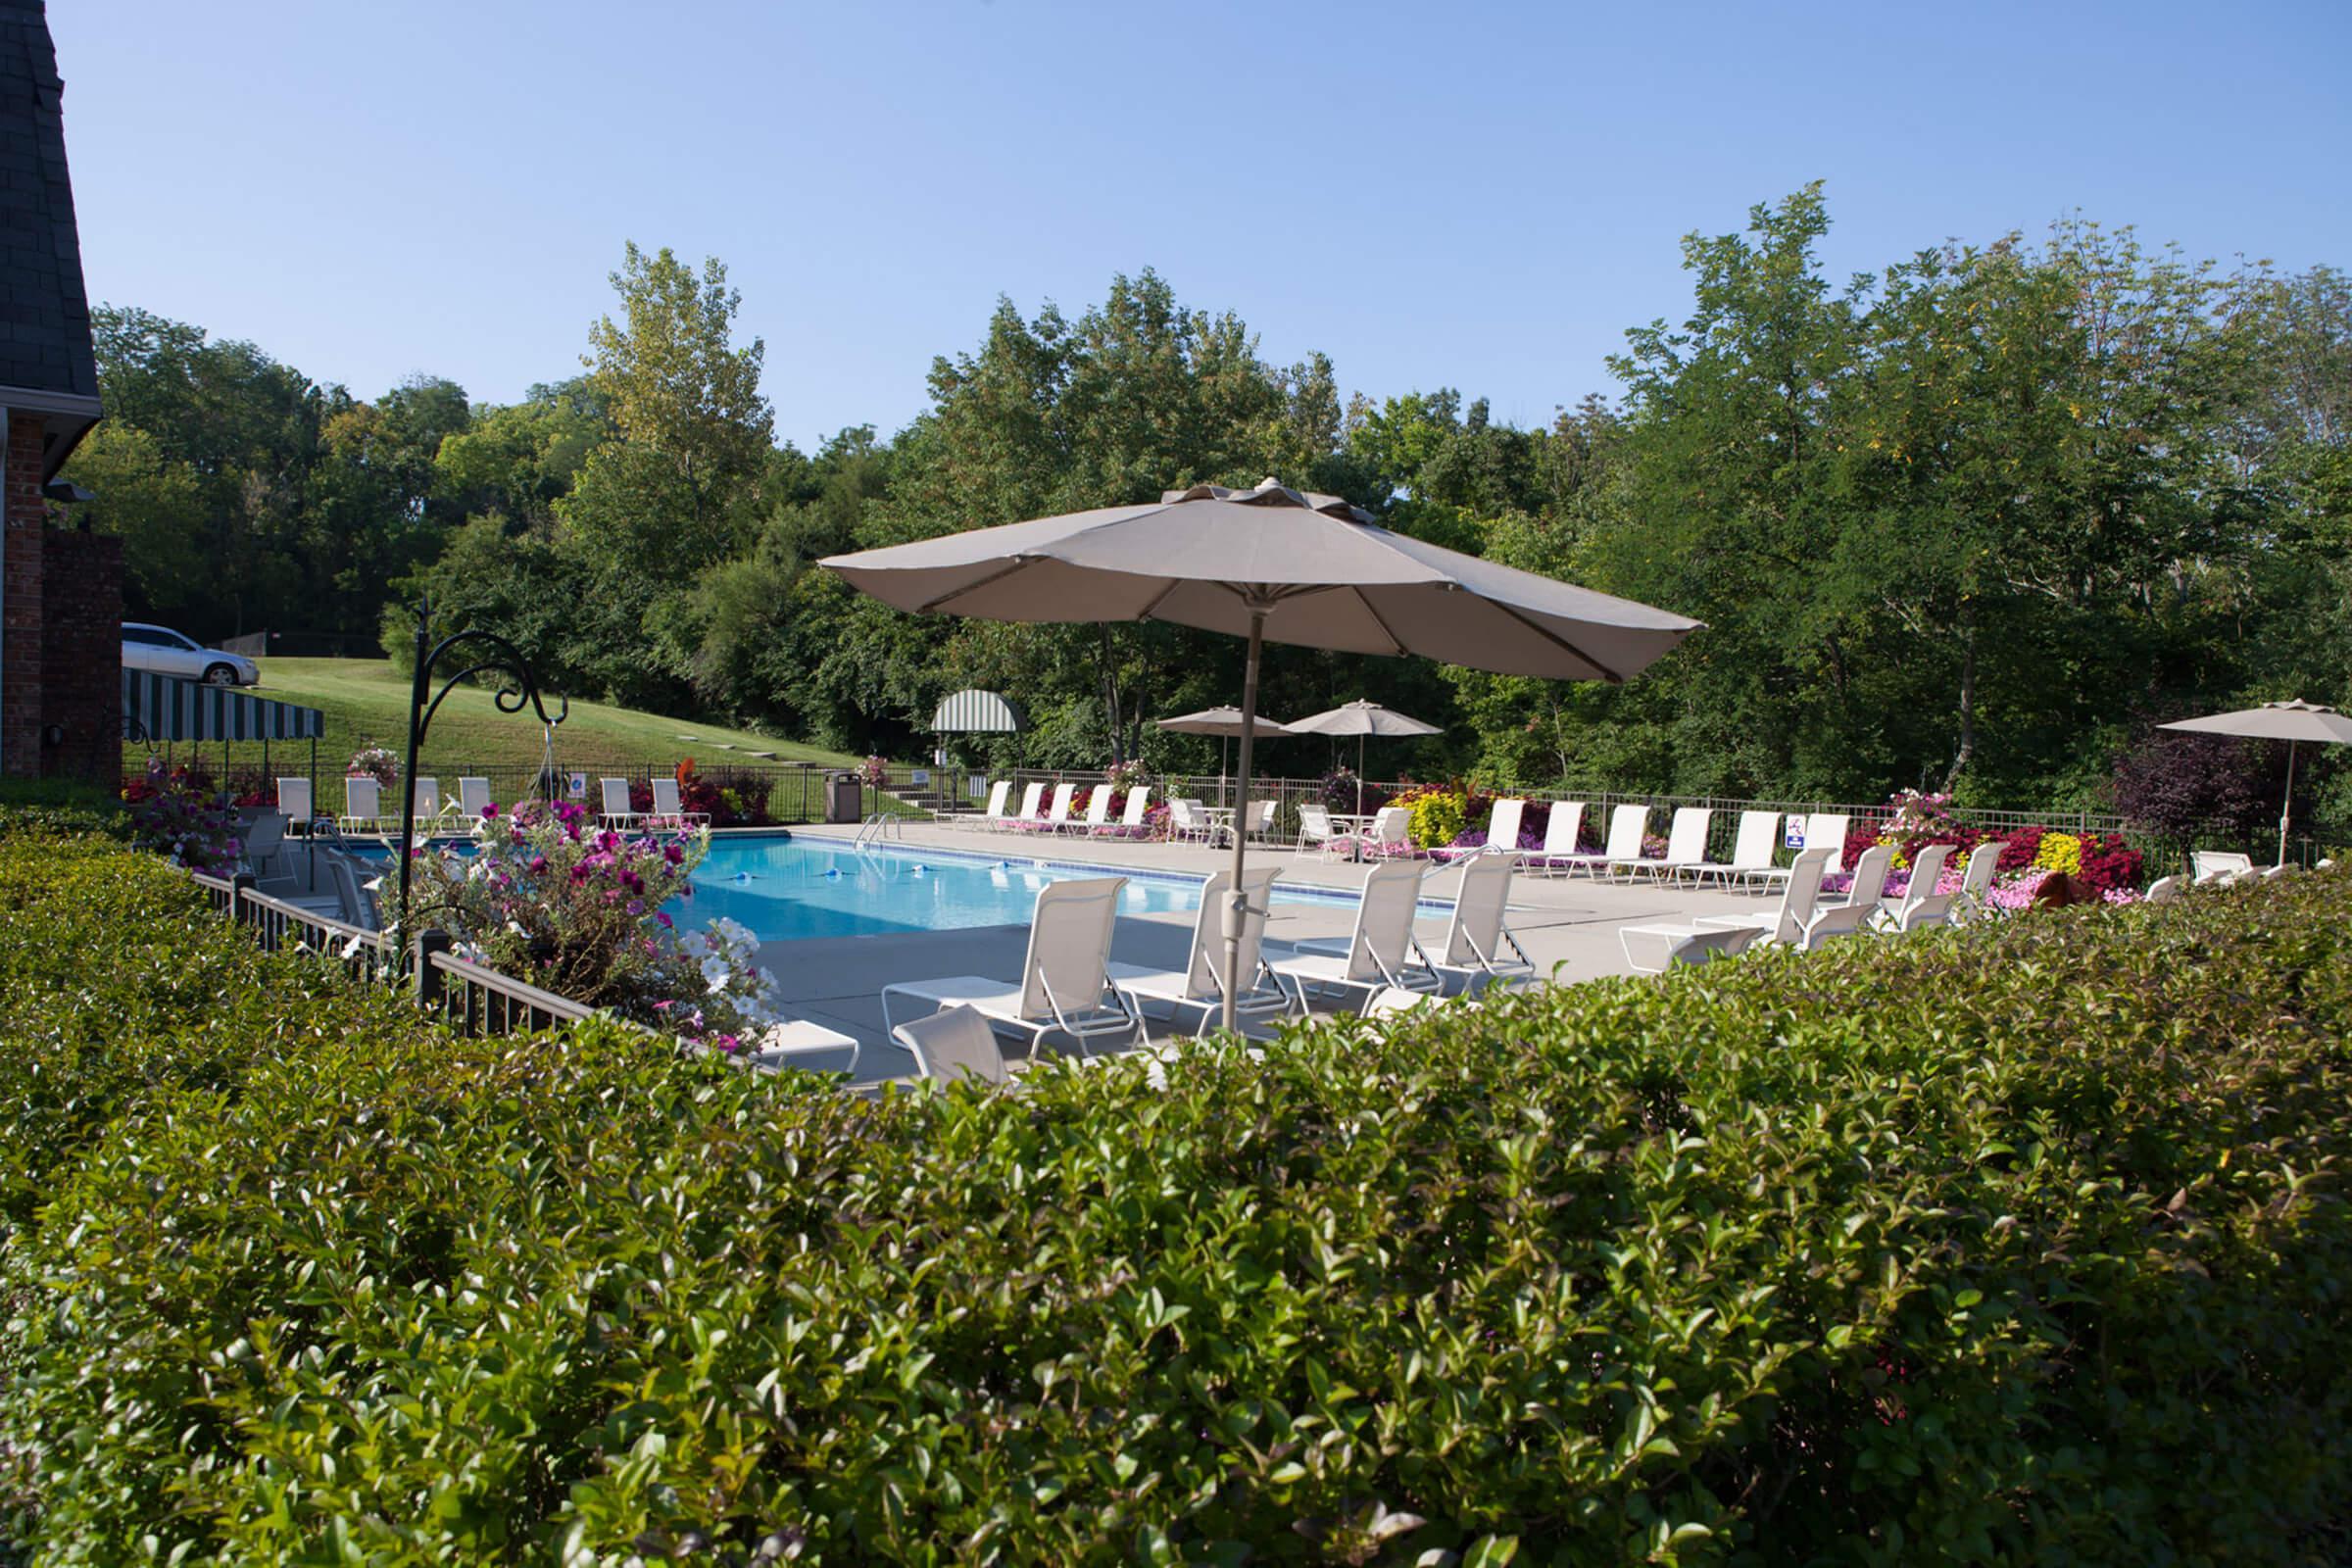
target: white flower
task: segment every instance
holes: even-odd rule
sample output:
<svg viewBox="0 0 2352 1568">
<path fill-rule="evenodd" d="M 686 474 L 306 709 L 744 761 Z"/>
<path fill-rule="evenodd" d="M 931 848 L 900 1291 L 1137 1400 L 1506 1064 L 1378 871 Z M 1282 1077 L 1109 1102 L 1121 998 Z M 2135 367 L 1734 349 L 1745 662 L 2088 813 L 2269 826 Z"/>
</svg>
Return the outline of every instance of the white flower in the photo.
<svg viewBox="0 0 2352 1568">
<path fill-rule="evenodd" d="M 724 990 L 732 975 L 732 968 L 722 957 L 714 956 L 704 959 L 700 966 L 701 972 L 709 985 L 710 992 L 714 994 Z"/>
</svg>

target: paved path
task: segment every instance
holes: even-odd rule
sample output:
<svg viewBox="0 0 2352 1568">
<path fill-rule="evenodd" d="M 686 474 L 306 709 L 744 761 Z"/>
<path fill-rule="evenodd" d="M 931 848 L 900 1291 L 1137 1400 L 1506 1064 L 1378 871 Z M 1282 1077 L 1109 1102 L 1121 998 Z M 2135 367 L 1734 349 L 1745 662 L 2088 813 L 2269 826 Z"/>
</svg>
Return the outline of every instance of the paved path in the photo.
<svg viewBox="0 0 2352 1568">
<path fill-rule="evenodd" d="M 861 1080 L 912 1073 L 910 1055 L 884 1038 L 879 991 L 888 982 L 962 974 L 1017 979 L 1026 952 L 1026 924 L 943 931 L 779 942 L 763 946 L 760 960 L 778 977 L 787 1011 L 843 1030 L 863 1044 L 857 1076 Z M 1688 918 L 1696 914 L 1769 911 L 1776 899 L 1721 889 L 1572 877 L 1514 877 L 1508 921 L 1537 964 L 1564 984 L 1629 972 L 1616 932 L 1622 924 Z M 908 825 L 892 844 L 979 852 L 1009 859 L 1044 858 L 1205 875 L 1230 864 L 1230 852 L 1190 845 L 1003 833 L 925 823 Z M 1173 912 L 1121 914 L 1112 946 L 1117 960 L 1173 969 L 1185 964 L 1195 913 Z M 1349 933 L 1353 910 L 1342 905 L 1276 904 L 1269 918 L 1268 944 Z M 1250 863 L 1279 865 L 1282 881 L 1336 888 L 1360 887 L 1365 867 L 1284 851 L 1251 849 Z M 1458 871 L 1433 867 L 1424 885 L 1424 898 L 1448 899 Z M 855 829 L 796 828 L 806 838 L 847 840 Z M 1444 930 L 1441 919 L 1423 916 L 1423 944 L 1433 947 Z M 813 1056 L 806 1064 L 817 1068 L 836 1064 Z M 1166 1024 L 1154 1021 L 1153 1037 L 1166 1035 Z"/>
</svg>

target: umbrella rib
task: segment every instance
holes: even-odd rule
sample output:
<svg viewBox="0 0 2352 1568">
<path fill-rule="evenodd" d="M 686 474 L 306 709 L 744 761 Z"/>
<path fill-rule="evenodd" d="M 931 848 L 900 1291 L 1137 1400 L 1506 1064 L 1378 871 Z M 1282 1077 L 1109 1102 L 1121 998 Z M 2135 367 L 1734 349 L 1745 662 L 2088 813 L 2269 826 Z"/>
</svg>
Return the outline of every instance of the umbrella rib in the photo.
<svg viewBox="0 0 2352 1568">
<path fill-rule="evenodd" d="M 1391 642 L 1396 657 L 1403 657 L 1409 652 L 1388 621 L 1360 586 L 1350 590 L 1371 617 Z"/>
<path fill-rule="evenodd" d="M 1587 663 L 1610 683 L 1623 684 L 1625 677 L 1572 643 L 1509 605 L 1497 599 L 1484 599 L 1488 603 L 1558 648 Z"/>
<path fill-rule="evenodd" d="M 1039 558 L 1015 557 L 1010 563 L 972 581 L 960 585 L 947 593 L 925 602 L 915 608 L 917 613 L 935 612 L 955 599 L 988 586 L 1028 567 Z"/>
</svg>

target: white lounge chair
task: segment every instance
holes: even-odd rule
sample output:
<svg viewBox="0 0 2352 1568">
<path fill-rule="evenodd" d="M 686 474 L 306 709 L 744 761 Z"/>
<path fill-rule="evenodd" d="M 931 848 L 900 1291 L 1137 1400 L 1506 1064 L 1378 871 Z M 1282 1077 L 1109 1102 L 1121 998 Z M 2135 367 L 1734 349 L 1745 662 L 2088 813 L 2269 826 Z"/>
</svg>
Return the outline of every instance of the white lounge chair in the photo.
<svg viewBox="0 0 2352 1568">
<path fill-rule="evenodd" d="M 984 829 L 993 830 L 1002 826 L 1005 818 L 1011 780 L 998 780 L 992 783 L 984 810 L 975 824 Z"/>
<path fill-rule="evenodd" d="M 1474 856 L 1464 863 L 1445 935 L 1431 964 L 1441 975 L 1461 976 L 1465 986 L 1535 976 L 1538 968 L 1506 922 L 1507 902 L 1515 865 L 1515 853 Z"/>
<path fill-rule="evenodd" d="M 1309 943 L 1294 944 L 1294 956 L 1275 959 L 1268 965 L 1279 980 L 1291 986 L 1300 1011 L 1306 1010 L 1308 988 L 1361 991 L 1368 996 L 1387 986 L 1429 991 L 1441 989 L 1442 981 L 1418 947 L 1412 929 L 1423 872 L 1421 864 L 1399 859 L 1377 864 L 1367 873 L 1352 933 L 1341 954 L 1317 954 Z"/>
<path fill-rule="evenodd" d="M 1107 966 L 1111 983 L 1130 998 L 1140 1013 L 1146 1001 L 1169 1004 L 1172 1022 L 1187 1008 L 1200 1008 L 1201 1015 L 1197 1034 L 1205 1036 L 1213 1024 L 1221 1022 L 1226 959 L 1224 922 L 1230 902 L 1231 872 L 1218 871 L 1204 884 L 1186 969 L 1156 970 L 1144 966 L 1113 962 Z M 1242 883 L 1247 905 L 1242 933 L 1240 970 L 1248 980 L 1236 999 L 1237 1019 L 1252 1019 L 1290 1011 L 1293 1000 L 1267 972 L 1261 954 L 1271 887 L 1278 874 L 1277 867 L 1250 867 Z"/>
<path fill-rule="evenodd" d="M 1496 799 L 1494 804 L 1484 844 L 1474 849 L 1458 850 L 1447 848 L 1432 849 L 1432 858 L 1445 861 L 1454 861 L 1490 854 L 1519 856 L 1518 841 L 1526 803 L 1522 798 Z"/>
<path fill-rule="evenodd" d="M 2191 854 L 2194 883 L 2224 882 L 2254 875 L 2254 867 L 2250 855 L 2221 852 L 2197 851 Z"/>
<path fill-rule="evenodd" d="M 1241 821 L 1242 829 L 1249 838 L 1266 839 L 1272 834 L 1278 808 L 1278 802 L 1270 800 L 1252 802 Z"/>
<path fill-rule="evenodd" d="M 339 829 L 348 832 L 374 832 L 379 830 L 382 820 L 380 781 L 370 775 L 346 776 L 346 811 L 338 821 Z"/>
<path fill-rule="evenodd" d="M 2144 902 L 2150 904 L 2165 904 L 2175 902 L 2182 896 L 2185 888 L 2178 876 L 2168 875 L 2151 884 L 2144 897 Z"/>
<path fill-rule="evenodd" d="M 1845 847 L 1850 827 L 1850 815 L 1838 813 L 1815 813 L 1807 817 L 1805 832 L 1805 849 L 1822 848 L 1830 851 L 1830 858 L 1825 869 L 1825 875 L 1836 875 L 1844 869 Z"/>
<path fill-rule="evenodd" d="M 1991 909 L 1987 897 L 1998 871 L 1998 861 L 2007 845 L 2005 841 L 1984 841 L 1973 848 L 1966 862 L 1963 885 L 1951 909 L 1951 920 L 1959 922 L 1989 914 Z"/>
<path fill-rule="evenodd" d="M 1135 787 L 1128 792 L 1122 813 L 1117 827 L 1122 836 L 1131 836 L 1145 826 L 1151 800 L 1150 787 Z"/>
<path fill-rule="evenodd" d="M 437 778 L 427 776 L 414 779 L 411 784 L 412 815 L 416 823 L 429 825 L 443 814 L 444 803 Z"/>
<path fill-rule="evenodd" d="M 963 1078 L 990 1085 L 1004 1085 L 1011 1080 L 1010 1070 L 989 1021 L 971 1006 L 958 1004 L 897 1026 L 892 1037 L 914 1056 L 918 1076 L 949 1081 Z"/>
<path fill-rule="evenodd" d="M 652 782 L 653 809 L 644 816 L 649 825 L 670 827 L 682 831 L 695 825 L 709 825 L 709 813 L 687 811 L 683 807 L 679 783 L 673 778 L 657 777 Z"/>
<path fill-rule="evenodd" d="M 1677 808 L 1671 820 L 1666 849 L 1662 859 L 1638 861 L 1637 865 L 1668 881 L 1677 881 L 1684 872 L 1693 872 L 1705 859 L 1706 844 L 1713 812 L 1706 808 Z"/>
<path fill-rule="evenodd" d="M 1579 855 L 1578 842 L 1587 803 L 1562 801 L 1551 803 L 1543 846 L 1527 862 L 1528 868 L 1547 875 L 1555 873 L 1566 874 Z"/>
<path fill-rule="evenodd" d="M 1113 788 L 1107 783 L 1092 787 L 1084 816 L 1072 824 L 1073 830 L 1087 836 L 1092 836 L 1109 826 L 1111 807 L 1115 796 Z"/>
<path fill-rule="evenodd" d="M 281 876 L 287 872 L 284 842 L 286 819 L 275 809 L 260 809 L 245 820 L 238 832 L 243 867 L 258 883 L 264 879 L 264 867 L 274 861 Z"/>
<path fill-rule="evenodd" d="M 1037 826 L 1043 801 L 1045 785 L 1040 781 L 1032 781 L 1024 787 L 1018 810 L 1008 815 L 999 825 L 1002 830 Z"/>
<path fill-rule="evenodd" d="M 1035 830 L 1057 833 L 1069 825 L 1071 807 L 1076 787 L 1073 783 L 1061 782 L 1054 785 L 1050 807 L 1043 820 L 1029 824 Z"/>
<path fill-rule="evenodd" d="M 1146 1037 L 1142 1015 L 1108 980 L 1107 958 L 1125 877 L 1085 877 L 1048 883 L 1039 893 L 1032 918 L 1028 948 L 1020 979 L 1012 983 L 985 976 L 962 975 L 886 985 L 880 993 L 886 1033 L 895 1033 L 892 998 L 913 998 L 942 1006 L 969 1004 L 997 1026 L 1027 1032 L 1034 1051 L 1049 1034 L 1065 1034 L 1087 1053 L 1098 1040 L 1125 1036 L 1140 1045 Z"/>
<path fill-rule="evenodd" d="M 489 782 L 485 777 L 460 777 L 459 784 L 459 810 L 461 816 L 479 821 L 493 807 Z"/>
<path fill-rule="evenodd" d="M 1710 927 L 1695 925 L 1644 924 L 1620 927 L 1619 934 L 1629 967 L 1641 973 L 1662 973 L 1678 966 L 1696 966 L 1721 958 L 1735 957 L 1765 935 L 1761 927 L 1752 925 Z"/>
<path fill-rule="evenodd" d="M 1713 875 L 1726 883 L 1769 875 L 1775 870 L 1774 859 L 1778 845 L 1781 814 L 1770 810 L 1742 810 L 1731 859 L 1723 862 L 1703 861 L 1690 868 L 1696 882 Z"/>
<path fill-rule="evenodd" d="M 1713 916 L 1701 916 L 1688 923 L 1690 930 L 1728 930 L 1750 928 L 1760 933 L 1756 940 L 1767 945 L 1802 947 L 1817 905 L 1830 852 L 1824 848 L 1801 851 L 1789 871 L 1778 908 L 1772 914 Z"/>
<path fill-rule="evenodd" d="M 1892 861 L 1893 848 L 1888 845 L 1875 845 L 1858 859 L 1848 897 L 1835 903 L 1817 903 L 1800 946 L 1809 952 L 1832 940 L 1865 934 L 1882 909 L 1881 897 Z"/>
<path fill-rule="evenodd" d="M 313 785 L 308 777 L 281 777 L 276 780 L 277 808 L 290 824 L 297 825 L 306 831 L 315 817 Z"/>
<path fill-rule="evenodd" d="M 1642 843 L 1646 831 L 1648 808 L 1645 804 L 1623 804 L 1612 808 L 1604 850 L 1598 854 L 1572 854 L 1561 858 L 1568 869 L 1586 869 L 1597 875 L 1620 864 L 1640 863 Z"/>
<path fill-rule="evenodd" d="M 627 778 L 600 778 L 601 813 L 604 826 L 614 829 L 625 829 L 639 820 L 641 814 L 633 808 L 631 786 Z"/>
<path fill-rule="evenodd" d="M 1912 865 L 1906 892 L 1899 904 L 1883 909 L 1883 923 L 1901 933 L 1950 923 L 1952 906 L 1959 892 L 1939 893 L 1936 889 L 1953 847 L 1947 844 L 1932 844 L 1923 848 Z"/>
</svg>

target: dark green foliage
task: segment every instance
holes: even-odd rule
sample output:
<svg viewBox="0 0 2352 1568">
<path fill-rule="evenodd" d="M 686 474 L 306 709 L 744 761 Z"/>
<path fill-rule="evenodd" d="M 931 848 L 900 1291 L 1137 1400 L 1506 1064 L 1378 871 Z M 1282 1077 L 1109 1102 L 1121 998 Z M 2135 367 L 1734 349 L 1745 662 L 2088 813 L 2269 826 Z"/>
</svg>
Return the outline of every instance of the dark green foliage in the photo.
<svg viewBox="0 0 2352 1568">
<path fill-rule="evenodd" d="M 0 844 L 0 874 L 60 932 L 36 960 L 0 947 L 9 1143 L 52 1203 L 10 1246 L 0 1435 L 34 1561 L 622 1562 L 710 1541 L 713 1561 L 743 1561 L 764 1539 L 808 1561 L 1433 1561 L 1445 1550 L 1532 1562 L 2293 1562 L 2328 1557 L 2352 1500 L 2352 1220 L 2340 1180 L 2352 1144 L 2352 880 L 2331 872 L 2142 909 L 2040 912 L 2001 926 L 1557 992 L 1289 1040 L 1263 1053 L 1188 1048 L 1154 1088 L 1139 1061 L 1042 1075 L 1017 1097 L 923 1092 L 872 1101 L 669 1059 L 620 1032 L 462 1043 L 244 950 L 154 866 L 92 844 Z M 16 1061 L 67 1052 L 113 1086 L 68 1137 Z M 199 996 L 234 1021 L 190 1022 Z"/>
</svg>

